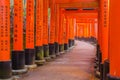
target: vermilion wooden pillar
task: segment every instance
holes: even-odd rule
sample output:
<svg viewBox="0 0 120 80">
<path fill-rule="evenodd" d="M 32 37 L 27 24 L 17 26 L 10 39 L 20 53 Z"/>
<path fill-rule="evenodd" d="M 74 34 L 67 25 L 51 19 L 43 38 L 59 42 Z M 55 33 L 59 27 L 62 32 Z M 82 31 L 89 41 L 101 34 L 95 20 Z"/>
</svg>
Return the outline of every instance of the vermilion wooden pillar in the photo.
<svg viewBox="0 0 120 80">
<path fill-rule="evenodd" d="M 25 54 L 23 48 L 23 1 L 19 0 L 14 0 L 14 30 L 13 35 L 14 33 L 13 44 L 12 59 L 12 63 L 13 73 L 20 73 L 25 72 L 28 70 L 26 69 L 25 68 Z"/>
<path fill-rule="evenodd" d="M 108 0 L 101 0 L 101 8 L 100 12 L 101 10 L 100 15 L 103 17 L 100 17 L 101 25 L 98 27 L 101 27 L 101 32 L 102 30 L 101 35 L 101 43 L 100 47 L 101 49 L 102 55 L 101 59 L 102 58 L 100 66 L 101 78 L 102 79 L 106 80 L 108 78 L 106 77 L 108 72 L 109 72 L 109 68 L 108 53 L 108 35 L 109 31 L 108 33 L 109 27 L 109 12 L 108 14 L 109 10 L 108 5 Z"/>
<path fill-rule="evenodd" d="M 34 41 L 34 0 L 27 0 L 27 14 L 26 19 L 27 17 L 26 22 L 26 43 L 25 56 L 25 63 L 28 68 L 31 67 L 36 66 L 35 63 L 35 51 L 34 46 L 35 48 Z"/>
<path fill-rule="evenodd" d="M 49 39 L 48 36 L 48 12 L 49 4 L 49 0 L 44 0 L 43 3 L 43 42 L 44 52 L 44 56 L 46 60 L 49 60 L 50 58 L 49 54 L 49 50 L 48 39 Z"/>
<path fill-rule="evenodd" d="M 69 24 L 69 47 L 72 47 L 72 30 L 71 32 L 72 27 L 71 29 L 72 24 L 72 20 L 69 16 L 69 22 L 68 20 Z"/>
<path fill-rule="evenodd" d="M 69 47 L 72 47 L 74 42 L 74 21 L 72 17 L 69 17 Z"/>
<path fill-rule="evenodd" d="M 34 61 L 38 64 L 43 64 L 45 61 L 43 49 L 43 1 L 45 0 L 36 0 L 36 61 Z"/>
<path fill-rule="evenodd" d="M 80 29 L 80 23 L 77 23 L 76 30 L 76 37 L 79 41 L 80 39 L 80 35 L 79 37 Z"/>
<path fill-rule="evenodd" d="M 102 26 L 102 17 L 103 17 L 101 9 L 102 10 L 102 7 L 101 7 L 103 4 L 101 2 L 103 2 L 103 0 L 101 0 L 99 1 L 99 12 L 98 12 L 98 42 L 97 42 L 97 54 L 96 55 L 97 55 L 97 61 L 98 61 L 97 67 L 98 67 L 98 70 L 100 72 L 100 65 L 102 61 L 101 45 L 102 46 L 102 27 L 101 27 Z M 104 72 L 101 73 L 101 75 L 103 75 L 102 73 Z M 103 70 L 102 70 L 103 71 Z"/>
<path fill-rule="evenodd" d="M 78 22 L 77 25 L 75 29 L 75 38 L 78 39 Z"/>
<path fill-rule="evenodd" d="M 110 20 L 109 30 L 110 34 L 109 32 L 109 52 L 110 66 L 110 73 L 109 74 L 111 75 L 108 76 L 108 80 L 120 80 L 120 53 L 119 55 L 120 51 L 120 46 L 119 48 L 120 42 L 120 36 L 119 38 L 120 30 L 120 26 L 119 28 L 120 24 L 120 14 L 119 16 L 120 12 L 118 9 L 119 6 L 120 8 L 119 2 L 120 4 L 120 1 L 118 0 L 109 0 L 110 2 L 109 7 L 110 11 L 109 9 L 110 16 L 109 14 L 110 19 L 109 22 Z"/>
<path fill-rule="evenodd" d="M 73 17 L 73 21 L 72 34 L 72 46 L 74 46 L 75 42 L 75 28 L 77 25 L 76 26 L 77 21 L 76 23 L 76 18 Z M 74 16 L 74 15 L 73 14 L 73 16 Z"/>
<path fill-rule="evenodd" d="M 76 30 L 76 39 L 79 39 L 79 23 L 77 23 Z"/>
<path fill-rule="evenodd" d="M 104 1 L 102 0 L 100 1 L 99 2 L 99 6 L 98 19 L 98 42 L 97 47 L 99 50 L 97 50 L 97 54 L 99 52 L 100 54 L 100 49 L 101 41 L 101 34 L 102 33 L 101 29 L 102 31 L 101 26 L 101 19 L 102 17 L 101 12 L 102 8 L 101 5 L 102 7 L 101 1 Z"/>
<path fill-rule="evenodd" d="M 65 26 L 66 24 L 66 28 L 65 32 L 66 30 L 65 38 L 64 49 L 67 50 L 69 49 L 69 26 L 68 17 L 66 13 L 65 15 L 66 21 Z"/>
<path fill-rule="evenodd" d="M 60 16 L 60 9 L 59 4 L 56 4 L 55 7 L 55 14 L 56 12 L 55 18 L 56 16 L 55 21 L 56 19 L 55 28 L 55 52 L 57 56 L 61 55 L 59 53 L 59 26 L 60 22 L 59 24 L 60 19 L 59 21 L 60 17 L 59 14 Z"/>
<path fill-rule="evenodd" d="M 5 80 L 11 78 L 12 74 L 11 64 L 10 53 L 10 0 L 0 0 L 0 80 Z"/>
<path fill-rule="evenodd" d="M 67 23 L 68 23 L 67 20 L 68 22 L 66 15 L 64 13 L 64 19 L 63 26 L 64 30 L 63 34 L 64 42 L 64 50 L 67 51 L 68 49 L 68 33 L 69 29 Z"/>
<path fill-rule="evenodd" d="M 50 0 L 50 6 L 51 12 L 50 25 L 50 33 L 49 46 L 49 51 L 51 58 L 55 58 L 56 57 L 55 50 L 55 0 Z"/>
<path fill-rule="evenodd" d="M 64 49 L 64 26 L 63 28 L 64 24 L 64 18 L 63 9 L 61 7 L 60 12 L 60 16 L 59 14 L 60 18 L 59 21 L 60 19 L 59 30 L 59 49 L 60 53 L 63 53 Z"/>
<path fill-rule="evenodd" d="M 66 18 L 64 13 L 63 25 L 63 31 L 64 29 L 63 34 L 63 42 L 64 50 L 67 50 L 65 49 L 66 45 L 65 41 L 66 39 L 66 34 L 67 36 L 66 29 L 67 29 L 66 26 L 67 28 L 66 22 Z"/>
</svg>

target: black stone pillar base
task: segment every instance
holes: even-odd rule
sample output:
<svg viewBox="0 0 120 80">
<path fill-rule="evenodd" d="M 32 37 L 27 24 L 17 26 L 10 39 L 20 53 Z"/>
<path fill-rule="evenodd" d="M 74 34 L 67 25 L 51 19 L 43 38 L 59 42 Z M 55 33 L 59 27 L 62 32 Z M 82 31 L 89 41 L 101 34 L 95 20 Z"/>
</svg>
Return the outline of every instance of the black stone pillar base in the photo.
<svg viewBox="0 0 120 80">
<path fill-rule="evenodd" d="M 59 50 L 60 54 L 63 54 L 64 52 L 64 44 L 60 44 L 59 46 Z"/>
<path fill-rule="evenodd" d="M 59 50 L 59 43 L 57 42 L 55 42 L 55 52 L 56 56 L 59 56 L 60 55 Z"/>
<path fill-rule="evenodd" d="M 59 52 L 62 52 L 62 44 L 59 44 Z"/>
<path fill-rule="evenodd" d="M 64 44 L 64 50 L 67 51 L 69 49 L 69 45 L 68 44 Z"/>
<path fill-rule="evenodd" d="M 103 80 L 103 64 L 101 62 L 100 67 L 100 80 Z"/>
<path fill-rule="evenodd" d="M 82 40 L 85 41 L 85 37 L 82 37 Z"/>
<path fill-rule="evenodd" d="M 25 49 L 25 64 L 27 68 L 32 68 L 30 69 L 35 68 L 37 67 L 35 63 L 35 49 Z"/>
<path fill-rule="evenodd" d="M 73 40 L 69 39 L 69 47 L 72 47 L 72 41 Z"/>
<path fill-rule="evenodd" d="M 103 80 L 107 80 L 107 75 L 109 72 L 109 60 L 105 60 L 103 68 Z"/>
<path fill-rule="evenodd" d="M 78 40 L 78 38 L 79 37 L 75 36 L 75 39 Z"/>
<path fill-rule="evenodd" d="M 100 68 L 102 60 L 102 53 L 100 53 L 102 52 L 98 53 L 98 64 L 99 70 L 100 72 Z"/>
<path fill-rule="evenodd" d="M 7 61 L 3 62 L 0 62 L 0 80 L 8 80 L 6 79 L 13 80 L 11 79 L 12 77 L 12 70 L 11 61 Z"/>
<path fill-rule="evenodd" d="M 91 42 L 95 44 L 97 43 L 97 39 L 96 38 L 92 36 L 91 38 L 90 36 L 90 42 Z"/>
<path fill-rule="evenodd" d="M 115 77 L 108 74 L 107 77 L 108 79 L 106 80 L 120 80 L 120 77 Z"/>
<path fill-rule="evenodd" d="M 100 49 L 100 45 L 98 43 L 97 45 L 96 48 L 97 46 L 96 54 L 97 60 L 99 57 Z"/>
<path fill-rule="evenodd" d="M 51 59 L 49 53 L 49 45 L 43 45 L 44 55 L 45 60 L 48 61 Z"/>
<path fill-rule="evenodd" d="M 91 42 L 93 41 L 91 36 L 89 39 L 90 43 Z"/>
<path fill-rule="evenodd" d="M 54 44 L 49 44 L 49 51 L 50 57 L 54 59 L 55 57 L 56 59 L 55 48 L 55 44 L 53 43 Z"/>
<path fill-rule="evenodd" d="M 76 45 L 75 44 L 75 40 L 72 40 L 72 46 Z"/>
<path fill-rule="evenodd" d="M 43 46 L 37 46 L 35 47 L 36 51 L 36 52 L 35 56 L 36 54 L 35 63 L 38 65 L 42 65 L 46 62 L 45 61 L 44 55 Z"/>
<path fill-rule="evenodd" d="M 27 68 L 25 68 L 25 55 L 24 51 L 12 51 L 12 67 L 13 71 L 12 69 L 13 74 L 16 74 L 14 75 L 18 74 L 22 74 L 27 72 Z"/>
<path fill-rule="evenodd" d="M 82 39 L 83 38 L 79 37 L 78 40 L 81 41 Z"/>
</svg>

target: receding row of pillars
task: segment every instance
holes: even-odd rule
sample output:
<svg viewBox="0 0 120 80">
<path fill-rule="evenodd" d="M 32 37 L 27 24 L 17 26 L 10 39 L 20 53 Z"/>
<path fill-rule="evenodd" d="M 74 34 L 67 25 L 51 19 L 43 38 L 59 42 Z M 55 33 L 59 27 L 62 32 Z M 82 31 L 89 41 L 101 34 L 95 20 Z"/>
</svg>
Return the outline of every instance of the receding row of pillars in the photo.
<svg viewBox="0 0 120 80">
<path fill-rule="evenodd" d="M 97 34 L 98 30 L 98 22 L 95 20 L 98 18 L 92 19 L 92 17 L 88 23 L 88 21 L 84 22 L 86 21 L 82 22 L 81 20 L 81 22 L 77 22 L 76 31 L 75 30 L 76 34 L 75 32 L 76 35 L 75 36 L 77 40 L 82 40 L 89 41 L 96 42 L 98 38 L 98 34 L 97 36 L 98 32 Z M 87 18 L 85 18 L 86 19 L 87 21 Z M 88 20 L 89 20 L 90 19 L 88 19 Z"/>
<path fill-rule="evenodd" d="M 8 79 L 12 80 L 12 74 L 18 74 L 27 72 L 29 68 L 35 68 L 37 63 L 37 65 L 41 65 L 45 63 L 46 61 L 50 61 L 51 59 L 55 59 L 56 57 L 62 55 L 60 54 L 64 53 L 70 49 L 74 46 L 74 28 L 73 19 L 68 17 L 64 15 L 61 8 L 59 8 L 59 5 L 56 5 L 53 0 L 35 0 L 37 1 L 31 0 L 27 0 L 26 19 L 26 28 L 25 33 L 24 35 L 23 22 L 23 16 L 24 18 L 23 11 L 23 1 L 21 0 L 14 0 L 14 7 L 13 32 L 13 43 L 10 43 L 11 36 L 10 35 L 12 34 L 10 30 L 10 0 L 0 0 L 0 46 L 0 80 L 4 80 Z M 48 13 L 48 9 L 49 7 L 51 11 L 50 15 L 51 14 L 50 20 L 49 22 Z M 10 45 L 14 46 L 13 47 L 12 49 Z M 69 20 L 71 20 L 70 24 L 69 21 Z M 72 22 L 72 26 L 71 24 Z"/>
</svg>

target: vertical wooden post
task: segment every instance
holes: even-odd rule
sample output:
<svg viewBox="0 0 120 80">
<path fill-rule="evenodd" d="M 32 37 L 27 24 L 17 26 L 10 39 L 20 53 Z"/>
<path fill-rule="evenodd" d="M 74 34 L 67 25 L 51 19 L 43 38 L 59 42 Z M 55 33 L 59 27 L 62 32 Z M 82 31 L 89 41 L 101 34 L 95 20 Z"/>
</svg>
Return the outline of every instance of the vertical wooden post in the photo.
<svg viewBox="0 0 120 80">
<path fill-rule="evenodd" d="M 0 78 L 1 80 L 5 80 L 11 78 L 12 74 L 11 64 L 10 53 L 10 0 L 0 0 Z"/>
<path fill-rule="evenodd" d="M 64 16 L 63 25 L 63 31 L 64 29 L 63 35 L 64 43 L 63 41 L 64 46 L 64 50 L 67 50 L 68 48 L 68 44 L 66 43 L 67 37 L 67 30 L 68 32 L 67 28 L 67 24 L 66 26 L 67 22 L 67 19 L 65 15 L 65 14 L 64 12 Z"/>
<path fill-rule="evenodd" d="M 34 46 L 35 48 L 34 41 L 34 0 L 27 0 L 27 10 L 26 23 L 26 43 L 25 56 L 25 61 L 26 67 L 29 67 L 27 68 L 31 67 L 35 67 L 36 66 L 35 63 L 35 51 Z"/>
<path fill-rule="evenodd" d="M 72 33 L 72 46 L 74 46 L 75 42 L 75 30 L 76 24 L 76 20 L 73 16 L 73 20 Z"/>
<path fill-rule="evenodd" d="M 79 24 L 81 23 L 77 23 L 76 34 L 78 40 L 80 40 L 79 33 L 79 28 L 80 30 Z"/>
<path fill-rule="evenodd" d="M 64 10 L 60 9 L 60 16 L 59 14 L 60 18 L 60 22 L 59 27 L 60 25 L 59 30 L 59 49 L 60 53 L 63 53 L 64 49 L 64 37 L 63 39 L 64 31 L 64 27 L 63 29 L 64 21 L 64 16 L 63 11 Z"/>
<path fill-rule="evenodd" d="M 101 12 L 102 8 L 101 6 L 104 4 L 100 3 L 104 0 L 100 0 L 102 1 L 99 1 L 99 7 L 100 9 L 98 15 L 98 37 L 97 50 L 97 59 L 99 64 L 98 67 L 100 72 L 100 64 L 102 60 L 102 56 L 101 58 L 102 54 L 101 51 L 102 41 L 101 38 L 102 40 L 102 36 L 101 32 L 102 34 L 102 29 L 101 25 L 102 25 L 101 19 L 102 17 L 102 13 L 101 15 L 102 11 Z"/>
<path fill-rule="evenodd" d="M 50 0 L 50 5 L 51 11 L 50 24 L 50 33 L 49 46 L 49 51 L 51 58 L 55 58 L 56 57 L 55 50 L 55 0 Z"/>
<path fill-rule="evenodd" d="M 66 26 L 66 31 L 65 38 L 65 42 L 64 46 L 65 50 L 68 50 L 69 48 L 69 25 L 68 18 L 67 14 L 65 15 L 66 19 L 66 24 L 65 22 Z"/>
<path fill-rule="evenodd" d="M 36 61 L 34 61 L 38 64 L 44 64 L 45 61 L 43 49 L 43 0 L 36 0 Z"/>
<path fill-rule="evenodd" d="M 44 3 L 43 6 L 43 42 L 44 52 L 44 56 L 46 60 L 49 60 L 50 58 L 49 54 L 49 50 L 48 39 L 49 39 L 48 36 L 48 12 L 49 4 L 49 0 L 44 0 L 43 3 Z"/>
<path fill-rule="evenodd" d="M 109 27 L 109 53 L 110 67 L 110 72 L 108 78 L 108 80 L 120 80 L 120 60 L 119 62 L 120 58 L 120 53 L 119 55 L 120 51 L 120 46 L 119 48 L 120 42 L 120 36 L 119 38 L 120 30 L 120 26 L 119 28 L 120 24 L 120 14 L 119 16 L 120 12 L 118 9 L 118 7 L 120 7 L 119 3 L 120 1 L 119 0 L 108 0 L 109 5 L 108 4 L 109 8 L 109 13 L 110 13 L 109 17 L 110 21 L 109 19 L 110 22 Z M 110 4 L 109 2 L 110 1 Z"/>
<path fill-rule="evenodd" d="M 12 59 L 12 60 L 13 73 L 20 73 L 25 72 L 28 70 L 26 69 L 25 68 L 25 54 L 23 48 L 23 1 L 19 0 L 14 0 L 14 30 L 13 34 L 14 32 L 13 44 Z"/>
<path fill-rule="evenodd" d="M 75 35 L 76 41 L 78 38 L 78 22 L 77 25 L 75 29 L 76 29 L 75 32 L 76 32 Z"/>
<path fill-rule="evenodd" d="M 109 73 L 109 66 L 107 65 L 106 67 L 106 64 L 109 64 L 108 57 L 108 37 L 109 23 L 109 11 L 108 4 L 108 0 L 103 0 L 99 1 L 101 2 L 101 10 L 100 15 L 103 17 L 100 17 L 101 23 L 102 24 L 98 27 L 101 27 L 101 32 L 102 30 L 101 37 L 101 44 L 100 48 L 101 46 L 102 57 L 100 58 L 102 58 L 100 66 L 101 78 L 102 79 L 107 79 L 107 76 L 106 78 L 108 71 Z"/>
<path fill-rule="evenodd" d="M 70 16 L 69 19 L 69 47 L 72 47 L 73 37 L 73 25 L 74 27 L 73 23 L 73 20 Z"/>
<path fill-rule="evenodd" d="M 55 15 L 56 19 L 55 30 L 55 52 L 57 56 L 61 55 L 59 53 L 59 38 L 58 40 L 59 36 L 59 21 L 60 17 L 59 14 L 60 16 L 59 12 L 60 13 L 59 9 L 60 11 L 59 4 L 56 4 L 55 9 L 56 13 L 56 17 Z"/>
</svg>

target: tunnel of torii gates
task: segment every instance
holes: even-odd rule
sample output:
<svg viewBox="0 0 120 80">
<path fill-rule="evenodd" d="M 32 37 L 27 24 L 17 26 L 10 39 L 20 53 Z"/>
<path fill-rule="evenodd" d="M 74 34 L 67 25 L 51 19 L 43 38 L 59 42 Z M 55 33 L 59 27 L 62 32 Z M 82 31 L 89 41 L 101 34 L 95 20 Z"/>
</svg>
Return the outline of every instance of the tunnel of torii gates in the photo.
<svg viewBox="0 0 120 80">
<path fill-rule="evenodd" d="M 13 13 L 14 13 L 13 18 L 13 28 L 14 29 L 10 30 L 10 17 L 10 0 L 0 0 L 0 80 L 12 80 L 12 75 L 25 72 L 30 68 L 36 67 L 36 63 L 38 65 L 44 64 L 45 62 L 55 58 L 73 47 L 75 43 L 74 42 L 75 38 L 79 40 L 90 40 L 94 42 L 96 42 L 97 46 L 96 63 L 96 67 L 95 65 L 96 70 L 100 72 L 100 76 L 101 80 L 120 80 L 120 60 L 119 62 L 120 55 L 120 49 L 119 44 L 120 46 L 120 40 L 119 36 L 120 32 L 119 30 L 120 20 L 120 12 L 116 7 L 116 5 L 119 9 L 120 5 L 119 6 L 120 1 L 118 0 L 28 0 L 24 3 L 26 3 L 26 13 L 27 11 L 26 18 L 26 32 L 23 31 L 23 16 L 24 18 L 23 11 L 23 5 L 24 5 L 22 0 L 13 0 L 14 4 L 12 5 L 14 6 Z M 48 9 L 50 9 L 50 16 L 48 14 Z M 48 17 L 50 17 L 50 20 L 49 19 Z"/>
</svg>

